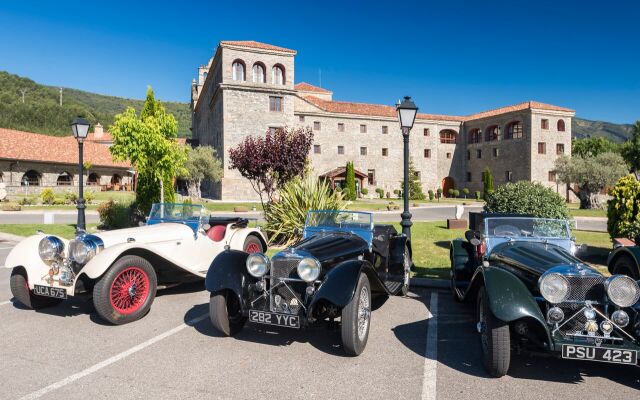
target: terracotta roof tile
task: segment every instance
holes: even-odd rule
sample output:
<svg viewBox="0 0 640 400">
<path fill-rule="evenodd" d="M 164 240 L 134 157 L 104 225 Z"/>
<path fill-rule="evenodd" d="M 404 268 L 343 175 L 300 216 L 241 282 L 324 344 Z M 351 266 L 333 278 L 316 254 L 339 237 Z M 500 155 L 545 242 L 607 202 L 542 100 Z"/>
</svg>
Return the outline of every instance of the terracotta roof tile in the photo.
<svg viewBox="0 0 640 400">
<path fill-rule="evenodd" d="M 279 51 L 284 53 L 297 54 L 296 50 L 293 50 L 281 47 L 254 41 L 221 41 L 219 45 L 226 46 L 224 45 L 249 48 L 253 48 L 265 50 Z"/>
<path fill-rule="evenodd" d="M 543 103 L 535 101 L 529 101 L 513 105 L 499 108 L 470 115 L 466 117 L 466 120 L 470 120 L 483 118 L 493 116 L 510 112 L 518 111 L 526 109 L 538 109 L 554 111 L 575 112 L 575 110 Z"/>
<path fill-rule="evenodd" d="M 78 147 L 76 139 L 72 136 L 60 137 L 39 134 L 8 129 L 0 128 L 0 158 L 67 164 L 78 164 Z M 130 164 L 126 162 L 115 162 L 112 157 L 107 146 L 90 139 L 84 142 L 84 160 L 91 163 L 95 166 L 130 168 Z"/>
<path fill-rule="evenodd" d="M 300 82 L 294 86 L 295 89 L 299 91 L 313 92 L 322 93 L 332 93 L 332 92 L 326 89 L 309 84 L 305 82 Z"/>
</svg>

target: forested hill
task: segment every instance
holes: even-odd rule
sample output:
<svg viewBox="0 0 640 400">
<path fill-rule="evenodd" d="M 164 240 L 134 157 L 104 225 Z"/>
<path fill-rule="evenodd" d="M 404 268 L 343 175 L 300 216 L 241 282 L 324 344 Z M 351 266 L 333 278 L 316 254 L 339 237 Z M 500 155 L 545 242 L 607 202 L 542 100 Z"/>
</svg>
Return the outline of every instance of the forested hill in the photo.
<svg viewBox="0 0 640 400">
<path fill-rule="evenodd" d="M 59 88 L 39 84 L 27 78 L 0 71 L 0 127 L 53 135 L 70 135 L 69 121 L 74 117 L 80 115 L 87 117 L 93 125 L 98 121 L 106 128 L 112 124 L 115 115 L 125 110 L 128 105 L 140 110 L 144 101 L 96 94 L 75 89 L 63 88 L 63 106 L 59 107 Z M 618 124 L 574 118 L 572 125 L 573 135 L 578 138 L 600 136 L 618 142 L 624 141 L 631 135 L 631 124 Z M 191 117 L 188 103 L 172 102 L 163 102 L 168 112 L 172 113 L 177 119 L 179 136 L 190 136 Z M 146 88 L 141 88 L 141 97 L 145 95 Z M 25 90 L 24 105 L 22 101 L 22 90 Z"/>
<path fill-rule="evenodd" d="M 62 108 L 59 104 L 59 88 L 39 84 L 27 78 L 0 71 L 0 127 L 59 136 L 71 135 L 69 123 L 74 116 L 84 116 L 93 124 L 99 122 L 106 128 L 113 123 L 115 115 L 124 111 L 129 105 L 139 111 L 142 107 L 144 101 L 96 94 L 75 89 L 63 88 Z M 191 117 L 188 103 L 168 102 L 163 102 L 167 111 L 175 116 L 178 122 L 178 136 L 190 136 Z M 141 87 L 141 98 L 145 95 L 146 87 Z M 24 89 L 24 104 L 22 100 L 22 93 Z"/>
</svg>

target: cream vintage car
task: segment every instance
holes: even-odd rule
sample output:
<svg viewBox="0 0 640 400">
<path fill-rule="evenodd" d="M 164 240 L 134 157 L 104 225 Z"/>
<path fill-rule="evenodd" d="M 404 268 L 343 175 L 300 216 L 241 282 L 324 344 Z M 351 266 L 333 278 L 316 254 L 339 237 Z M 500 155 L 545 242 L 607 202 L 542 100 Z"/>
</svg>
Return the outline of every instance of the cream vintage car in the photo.
<svg viewBox="0 0 640 400">
<path fill-rule="evenodd" d="M 54 305 L 71 296 L 92 294 L 95 307 L 99 315 L 108 322 L 115 324 L 123 324 L 139 319 L 149 312 L 158 289 L 182 283 L 203 280 L 214 258 L 226 248 L 253 253 L 266 251 L 267 243 L 266 237 L 260 229 L 248 227 L 248 220 L 241 218 L 217 218 L 205 216 L 203 205 L 165 203 L 153 205 L 145 226 L 80 235 L 69 241 L 61 237 L 39 233 L 23 240 L 11 251 L 6 260 L 5 267 L 12 269 L 10 281 L 11 290 L 15 300 L 28 308 L 35 309 Z"/>
</svg>

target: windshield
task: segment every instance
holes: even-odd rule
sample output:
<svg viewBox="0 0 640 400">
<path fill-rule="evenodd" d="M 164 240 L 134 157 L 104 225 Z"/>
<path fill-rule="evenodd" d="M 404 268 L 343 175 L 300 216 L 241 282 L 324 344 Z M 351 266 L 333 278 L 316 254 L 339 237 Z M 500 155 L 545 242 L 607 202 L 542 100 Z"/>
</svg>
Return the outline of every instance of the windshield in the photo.
<svg viewBox="0 0 640 400">
<path fill-rule="evenodd" d="M 324 210 L 322 211 L 309 211 L 306 220 L 305 227 L 310 228 L 308 227 L 336 228 L 349 230 L 352 229 L 364 229 L 371 230 L 373 226 L 372 214 L 363 212 L 347 211 Z"/>
<path fill-rule="evenodd" d="M 204 207 L 201 205 L 174 203 L 155 203 L 152 207 L 148 219 L 149 223 L 170 222 L 194 222 L 199 223 L 204 213 Z"/>
<path fill-rule="evenodd" d="M 495 218 L 486 218 L 484 235 L 489 238 L 493 237 L 500 238 L 526 238 L 549 239 L 570 239 L 570 232 L 567 220 L 521 217 L 497 217 Z"/>
</svg>

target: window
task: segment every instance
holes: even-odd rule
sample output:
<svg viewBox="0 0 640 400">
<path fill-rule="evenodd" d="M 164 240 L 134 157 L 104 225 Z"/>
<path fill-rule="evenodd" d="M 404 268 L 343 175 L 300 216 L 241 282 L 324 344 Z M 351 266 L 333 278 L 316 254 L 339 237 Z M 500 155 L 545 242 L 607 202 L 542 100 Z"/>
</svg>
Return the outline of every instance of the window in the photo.
<svg viewBox="0 0 640 400">
<path fill-rule="evenodd" d="M 505 140 L 514 139 L 518 139 L 522 138 L 523 132 L 523 130 L 522 123 L 519 121 L 508 123 L 504 138 Z"/>
<path fill-rule="evenodd" d="M 232 79 L 235 81 L 245 81 L 245 66 L 244 62 L 240 60 L 237 60 L 233 62 L 232 67 Z"/>
<path fill-rule="evenodd" d="M 491 141 L 495 141 L 499 140 L 500 132 L 500 127 L 496 125 L 492 125 L 487 128 L 485 132 L 485 141 L 489 142 Z"/>
<path fill-rule="evenodd" d="M 61 173 L 60 173 L 58 177 L 57 178 L 56 185 L 61 186 L 69 186 L 73 184 L 73 180 L 72 175 L 65 171 Z"/>
<path fill-rule="evenodd" d="M 548 130 L 549 128 L 549 120 L 547 119 L 542 119 L 541 122 L 541 129 Z"/>
<path fill-rule="evenodd" d="M 430 158 L 431 156 L 431 150 L 429 149 L 424 149 L 424 158 Z"/>
<path fill-rule="evenodd" d="M 452 157 L 452 153 L 448 152 L 446 154 L 446 158 L 449 159 L 453 158 Z"/>
<path fill-rule="evenodd" d="M 388 148 L 382 148 L 382 156 L 386 156 L 384 157 L 388 156 Z"/>
<path fill-rule="evenodd" d="M 476 149 L 476 158 L 481 159 L 482 157 L 482 150 L 478 149 L 477 151 Z"/>
<path fill-rule="evenodd" d="M 388 126 L 382 126 L 382 134 L 388 134 Z"/>
<path fill-rule="evenodd" d="M 457 132 L 456 132 L 452 130 L 446 129 L 441 131 L 440 132 L 440 143 L 456 144 L 456 140 Z"/>
<path fill-rule="evenodd" d="M 564 154 L 564 144 L 559 143 L 559 144 L 556 145 L 556 154 L 560 155 L 563 154 Z"/>
<path fill-rule="evenodd" d="M 505 181 L 508 182 L 512 182 L 513 174 L 512 176 L 512 171 L 505 171 Z"/>
<path fill-rule="evenodd" d="M 285 83 L 285 78 L 284 69 L 285 68 L 280 65 L 274 65 L 272 69 L 272 83 L 275 85 L 284 85 Z"/>
<path fill-rule="evenodd" d="M 369 169 L 368 171 L 367 169 L 368 184 L 371 185 L 375 185 L 375 170 L 373 169 Z"/>
<path fill-rule="evenodd" d="M 480 129 L 476 128 L 471 130 L 470 129 L 468 136 L 468 143 L 479 143 L 482 141 L 482 137 Z"/>
<path fill-rule="evenodd" d="M 99 185 L 100 183 L 100 176 L 96 173 L 90 173 L 87 179 L 87 185 Z"/>
<path fill-rule="evenodd" d="M 305 117 L 304 115 L 300 115 L 299 118 L 299 122 L 305 122 Z"/>
<path fill-rule="evenodd" d="M 321 146 L 319 145 L 315 145 L 313 146 L 314 148 L 314 154 L 321 154 Z"/>
<path fill-rule="evenodd" d="M 494 147 L 492 150 L 493 157 L 495 158 L 499 157 L 499 148 Z"/>
<path fill-rule="evenodd" d="M 471 172 L 467 172 L 466 175 L 466 181 L 468 182 L 472 182 L 472 174 Z"/>
<path fill-rule="evenodd" d="M 425 137 L 430 136 L 430 132 L 429 128 L 424 128 L 423 133 L 423 134 Z"/>
<path fill-rule="evenodd" d="M 544 142 L 539 142 L 538 145 L 538 154 L 546 154 L 546 143 Z"/>
<path fill-rule="evenodd" d="M 269 107 L 270 111 L 278 112 L 282 112 L 282 103 L 283 97 L 269 96 Z"/>
<path fill-rule="evenodd" d="M 344 153 L 344 146 L 338 146 L 337 148 L 337 152 L 339 155 L 343 155 Z"/>
<path fill-rule="evenodd" d="M 345 128 L 344 123 L 338 123 L 338 131 L 340 132 L 344 132 Z"/>
<path fill-rule="evenodd" d="M 314 128 L 312 129 L 316 130 L 320 130 L 321 128 L 321 123 L 318 121 L 314 121 Z"/>
<path fill-rule="evenodd" d="M 551 182 L 556 182 L 556 172 L 554 171 L 549 171 L 548 176 L 548 180 Z"/>
<path fill-rule="evenodd" d="M 360 127 L 360 133 L 366 133 L 367 131 L 367 126 L 363 124 L 361 124 Z"/>
<path fill-rule="evenodd" d="M 367 154 L 367 147 L 360 147 L 360 155 L 362 156 L 366 156 Z"/>
<path fill-rule="evenodd" d="M 252 69 L 253 75 L 253 82 L 256 83 L 266 83 L 266 79 L 265 68 L 261 63 L 258 63 L 254 64 Z"/>
<path fill-rule="evenodd" d="M 21 180 L 21 185 L 24 186 L 39 186 L 41 177 L 40 173 L 34 170 L 28 170 L 23 176 Z"/>
<path fill-rule="evenodd" d="M 467 160 L 470 160 L 471 158 L 471 152 L 469 151 L 467 151 Z"/>
<path fill-rule="evenodd" d="M 564 132 L 565 130 L 565 124 L 564 120 L 560 119 L 557 123 L 557 131 L 560 132 Z"/>
</svg>

